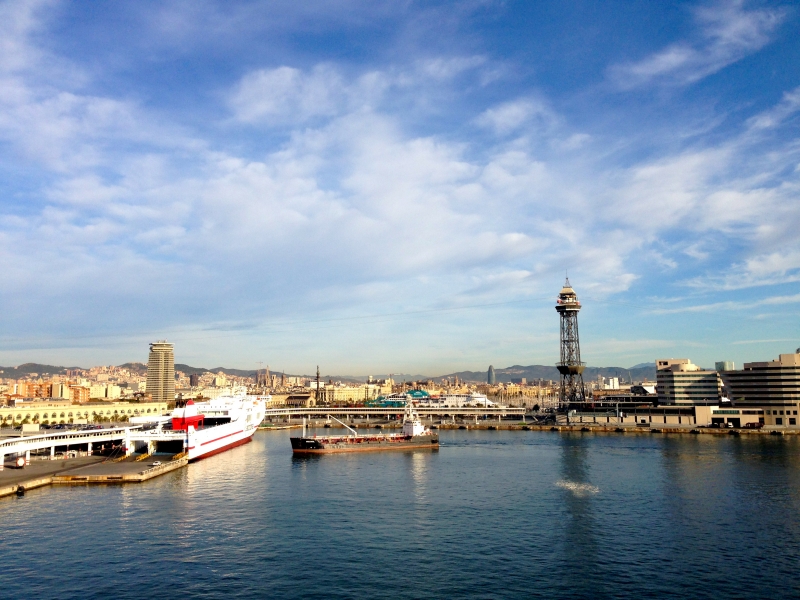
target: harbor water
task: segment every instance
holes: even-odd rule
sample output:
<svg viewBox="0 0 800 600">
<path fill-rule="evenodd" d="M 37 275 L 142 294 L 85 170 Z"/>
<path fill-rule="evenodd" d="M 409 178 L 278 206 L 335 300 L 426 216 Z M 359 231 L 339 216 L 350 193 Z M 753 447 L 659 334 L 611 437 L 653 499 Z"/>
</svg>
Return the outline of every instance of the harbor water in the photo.
<svg viewBox="0 0 800 600">
<path fill-rule="evenodd" d="M 140 485 L 44 488 L 1 500 L 0 590 L 5 598 L 282 598 L 567 598 L 717 597 L 766 598 L 800 596 L 800 442 L 797 437 L 566 433 L 513 431 L 442 431 L 440 450 L 292 457 L 288 437 L 298 431 L 257 432 L 253 442 Z"/>
</svg>

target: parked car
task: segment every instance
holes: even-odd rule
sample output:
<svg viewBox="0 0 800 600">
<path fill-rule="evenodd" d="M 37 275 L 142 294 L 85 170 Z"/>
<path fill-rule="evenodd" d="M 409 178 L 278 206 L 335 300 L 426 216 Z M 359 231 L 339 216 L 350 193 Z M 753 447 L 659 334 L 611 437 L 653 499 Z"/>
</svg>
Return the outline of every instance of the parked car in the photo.
<svg viewBox="0 0 800 600">
<path fill-rule="evenodd" d="M 763 428 L 764 424 L 765 423 L 759 422 L 749 422 L 744 425 L 744 428 L 749 429 L 759 429 Z"/>
<path fill-rule="evenodd" d="M 155 461 L 150 465 L 154 467 L 158 466 L 161 466 L 161 461 Z"/>
</svg>

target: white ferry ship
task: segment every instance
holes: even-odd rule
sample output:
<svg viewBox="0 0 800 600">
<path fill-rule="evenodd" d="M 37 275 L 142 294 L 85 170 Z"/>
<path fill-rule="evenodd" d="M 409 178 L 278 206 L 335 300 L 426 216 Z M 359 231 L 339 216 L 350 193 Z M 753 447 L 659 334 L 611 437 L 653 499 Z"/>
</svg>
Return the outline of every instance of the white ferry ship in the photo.
<svg viewBox="0 0 800 600">
<path fill-rule="evenodd" d="M 184 433 L 183 446 L 190 461 L 201 459 L 249 442 L 264 417 L 266 403 L 271 397 L 248 395 L 245 388 L 237 388 L 230 394 L 202 402 L 188 400 L 184 406 L 175 408 L 168 423 L 160 424 L 153 433 L 152 439 L 157 443 L 160 436 L 173 441 L 178 432 Z"/>
</svg>

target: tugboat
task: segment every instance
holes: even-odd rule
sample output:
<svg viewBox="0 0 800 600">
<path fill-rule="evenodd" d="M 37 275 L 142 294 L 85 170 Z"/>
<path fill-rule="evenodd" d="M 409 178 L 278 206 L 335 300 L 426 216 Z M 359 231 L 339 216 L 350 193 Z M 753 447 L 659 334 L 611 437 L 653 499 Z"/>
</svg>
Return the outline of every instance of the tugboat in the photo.
<svg viewBox="0 0 800 600">
<path fill-rule="evenodd" d="M 359 435 L 356 431 L 334 417 L 329 417 L 342 425 L 350 431 L 352 435 L 336 436 L 319 436 L 307 437 L 305 433 L 305 419 L 302 437 L 291 437 L 290 440 L 294 454 L 320 454 L 418 449 L 439 449 L 439 437 L 423 425 L 418 415 L 413 408 L 412 402 L 408 401 L 405 410 L 402 433 L 394 434 L 382 434 Z"/>
</svg>

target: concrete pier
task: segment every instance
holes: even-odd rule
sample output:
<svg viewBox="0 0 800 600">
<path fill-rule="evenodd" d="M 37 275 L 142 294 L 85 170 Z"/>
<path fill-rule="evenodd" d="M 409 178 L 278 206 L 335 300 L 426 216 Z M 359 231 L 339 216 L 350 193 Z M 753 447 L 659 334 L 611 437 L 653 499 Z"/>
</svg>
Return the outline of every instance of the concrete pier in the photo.
<svg viewBox="0 0 800 600">
<path fill-rule="evenodd" d="M 154 467 L 150 464 L 160 457 L 150 457 L 147 462 L 137 461 L 132 457 L 119 461 L 108 460 L 96 455 L 64 460 L 52 460 L 36 461 L 21 469 L 7 468 L 0 472 L 0 497 L 14 495 L 21 486 L 26 491 L 47 485 L 77 485 L 102 484 L 140 483 L 186 466 L 189 462 L 186 456 L 171 461 L 168 456 L 162 460 L 163 464 Z"/>
</svg>

